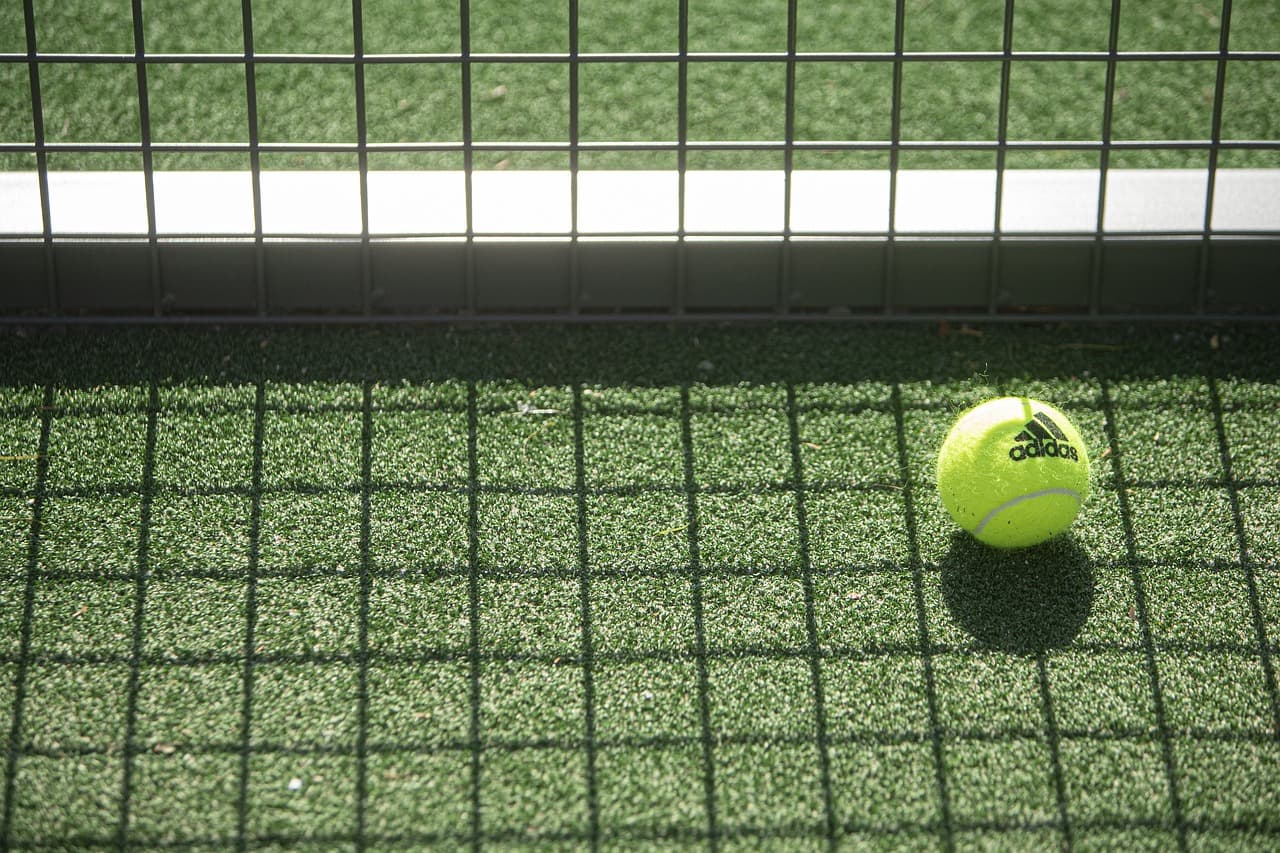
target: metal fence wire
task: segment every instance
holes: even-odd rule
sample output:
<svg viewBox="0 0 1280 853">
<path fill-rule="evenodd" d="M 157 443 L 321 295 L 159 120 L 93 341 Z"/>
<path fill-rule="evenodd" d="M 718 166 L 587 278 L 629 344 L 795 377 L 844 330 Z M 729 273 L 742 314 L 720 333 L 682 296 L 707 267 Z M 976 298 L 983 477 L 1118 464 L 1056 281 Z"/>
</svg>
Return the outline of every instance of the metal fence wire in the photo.
<svg viewBox="0 0 1280 853">
<path fill-rule="evenodd" d="M 892 2 L 892 43 L 881 50 L 802 50 L 799 21 L 806 0 L 786 0 L 784 51 L 702 51 L 691 37 L 690 0 L 672 0 L 672 51 L 582 51 L 580 0 L 564 0 L 565 51 L 493 53 L 473 51 L 474 0 L 462 0 L 435 24 L 456 36 L 456 51 L 411 53 L 367 53 L 364 21 L 372 0 L 351 0 L 351 52 L 275 53 L 258 50 L 253 0 L 240 0 L 242 51 L 156 52 L 148 49 L 148 2 L 131 0 L 132 52 L 47 52 L 39 44 L 49 4 L 24 0 L 12 34 L 26 50 L 0 43 L 0 71 L 28 88 L 10 102 L 31 113 L 29 139 L 0 139 L 0 244 L 0 313 L 20 321 L 301 321 L 502 319 L 859 318 L 1280 318 L 1280 168 L 1280 140 L 1264 120 L 1261 139 L 1223 136 L 1229 76 L 1245 63 L 1274 79 L 1280 50 L 1232 49 L 1233 0 L 1223 0 L 1212 50 L 1127 50 L 1122 42 L 1122 0 L 1110 0 L 1105 45 L 1091 50 L 1015 50 L 1015 0 L 1004 0 L 999 50 L 908 51 L 909 0 Z M 157 140 L 152 110 L 156 70 L 178 65 L 243 69 L 243 140 Z M 1026 139 L 1011 131 L 1011 79 L 1031 63 L 1080 63 L 1099 70 L 1097 138 Z M 133 69 L 137 136 L 129 141 L 52 141 L 45 95 L 60 66 Z M 384 141 L 370 135 L 367 76 L 392 66 L 445 69 L 456 77 L 457 138 Z M 1116 128 L 1123 70 L 1199 62 L 1207 71 L 1205 138 L 1137 138 Z M 354 82 L 354 139 L 276 141 L 260 76 L 282 66 L 339 69 Z M 534 65 L 566 79 L 563 139 L 494 139 L 477 127 L 476 104 L 496 95 L 477 82 L 477 68 Z M 661 68 L 675 83 L 673 121 L 621 140 L 583 131 L 584 75 L 603 66 Z M 905 126 L 916 72 L 946 89 L 945 67 L 982 62 L 998 73 L 991 138 L 932 139 Z M 725 70 L 770 67 L 782 81 L 777 133 L 744 140 L 697 133 L 691 121 L 707 91 L 690 80 L 711 65 Z M 797 127 L 805 73 L 820 66 L 880 69 L 886 133 L 850 132 L 843 138 L 811 139 Z M 247 166 L 239 172 L 180 171 L 157 167 L 181 155 L 239 157 Z M 133 157 L 141 168 L 103 172 L 53 168 L 94 156 Z M 494 170 L 492 160 L 508 153 L 552 158 L 561 168 Z M 670 164 L 661 170 L 598 170 L 592 162 L 615 155 Z M 1018 169 L 1026 157 L 1089 158 L 1089 169 Z M 335 158 L 355 168 L 305 171 L 269 169 L 291 155 L 305 162 Z M 1274 118 L 1280 81 L 1248 93 Z M 1125 158 L 1148 157 L 1194 168 L 1124 169 Z M 433 171 L 378 169 L 378 165 L 431 159 Z M 849 158 L 856 169 L 811 169 L 824 156 Z"/>
</svg>

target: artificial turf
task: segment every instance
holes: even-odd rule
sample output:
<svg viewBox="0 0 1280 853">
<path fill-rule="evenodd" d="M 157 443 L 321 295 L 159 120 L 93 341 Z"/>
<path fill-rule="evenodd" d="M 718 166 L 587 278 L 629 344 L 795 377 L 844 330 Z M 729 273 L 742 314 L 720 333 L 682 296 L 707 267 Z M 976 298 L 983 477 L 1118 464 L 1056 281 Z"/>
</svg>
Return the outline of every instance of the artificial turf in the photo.
<svg viewBox="0 0 1280 853">
<path fill-rule="evenodd" d="M 468 20 L 473 140 L 481 143 L 570 141 L 570 71 L 564 61 L 529 61 L 529 55 L 570 53 L 569 6 L 562 0 L 471 0 Z M 579 68 L 577 139 L 586 142 L 673 142 L 679 133 L 677 65 L 680 6 L 675 0 L 578 0 L 578 50 L 582 53 L 666 53 L 662 61 L 586 63 Z M 1216 60 L 1117 62 L 1112 127 L 1114 140 L 1275 140 L 1280 133 L 1280 63 L 1241 57 L 1227 66 L 1220 128 L 1214 128 Z M 1070 150 L 1070 143 L 1103 139 L 1106 62 L 1019 59 L 1010 68 L 1007 139 L 1065 142 L 1064 150 L 1013 152 L 1007 167 L 1098 168 L 1097 152 Z M 356 143 L 358 135 L 355 65 L 320 61 L 256 64 L 257 130 L 262 143 Z M 250 135 L 244 64 L 178 61 L 147 65 L 147 107 L 152 141 L 159 143 L 247 143 Z M 141 139 L 138 73 L 129 62 L 78 61 L 37 64 L 45 141 L 53 143 L 138 143 Z M 695 142 L 786 139 L 787 66 L 781 61 L 696 61 L 688 67 L 687 138 Z M 989 58 L 979 61 L 909 62 L 903 66 L 900 139 L 911 141 L 998 140 L 1002 62 Z M 892 63 L 801 60 L 795 69 L 794 138 L 801 141 L 891 140 Z M 369 143 L 463 141 L 463 63 L 371 63 L 364 68 Z M 351 0 L 254 0 L 252 11 L 254 49 L 259 54 L 353 54 L 355 35 Z M 145 0 L 140 28 L 146 52 L 244 54 L 242 0 Z M 35 46 L 41 53 L 135 54 L 135 29 L 129 0 L 33 0 Z M 455 0 L 368 0 L 362 4 L 362 50 L 369 55 L 406 53 L 457 54 L 462 51 L 460 6 Z M 788 49 L 788 4 L 782 0 L 689 0 L 688 49 L 691 53 L 784 52 Z M 904 51 L 1002 51 L 1006 4 L 996 0 L 906 0 L 902 44 Z M 802 0 L 795 7 L 795 48 L 802 54 L 861 51 L 891 54 L 895 48 L 895 4 L 881 0 L 833 3 Z M 1125 0 L 1115 39 L 1120 52 L 1218 51 L 1222 21 L 1218 4 Z M 1011 20 L 1012 50 L 1049 52 L 1108 50 L 1111 0 L 1037 0 L 1017 4 Z M 15 61 L 0 63 L 0 142 L 33 142 L 28 41 L 21 3 L 0 7 L 0 49 Z M 1234 0 L 1229 47 L 1235 51 L 1275 51 L 1280 36 L 1273 0 Z M 582 153 L 580 168 L 675 169 L 674 152 L 609 151 Z M 1167 148 L 1115 152 L 1111 166 L 1204 168 L 1205 151 Z M 901 168 L 995 168 L 994 151 L 906 151 Z M 693 151 L 688 168 L 781 169 L 781 152 Z M 531 151 L 477 152 L 475 168 L 569 168 L 568 154 Z M 248 169 L 248 153 L 157 153 L 157 169 Z M 265 153 L 264 169 L 356 169 L 355 153 Z M 136 153 L 65 152 L 49 155 L 52 170 L 142 168 Z M 371 169 L 459 169 L 462 154 L 376 152 L 368 160 Z M 801 151 L 794 168 L 887 168 L 888 154 Z M 1230 150 L 1219 157 L 1222 167 L 1276 167 L 1274 151 Z M 0 168 L 33 170 L 34 154 L 5 153 Z M 519 63 L 482 55 L 523 54 Z"/>
<path fill-rule="evenodd" d="M 1280 423 L 1280 336 L 1274 328 L 755 327 L 445 330 L 0 332 L 0 727 L 7 735 L 0 841 L 6 847 L 298 847 L 819 848 L 835 843 L 886 848 L 1261 849 L 1280 844 L 1280 716 L 1275 669 L 1280 618 L 1280 478 L 1273 446 Z M 1028 552 L 992 552 L 954 530 L 936 498 L 931 459 L 952 418 L 966 404 L 1003 392 L 1042 396 L 1068 411 L 1089 444 L 1095 491 L 1071 534 Z"/>
</svg>

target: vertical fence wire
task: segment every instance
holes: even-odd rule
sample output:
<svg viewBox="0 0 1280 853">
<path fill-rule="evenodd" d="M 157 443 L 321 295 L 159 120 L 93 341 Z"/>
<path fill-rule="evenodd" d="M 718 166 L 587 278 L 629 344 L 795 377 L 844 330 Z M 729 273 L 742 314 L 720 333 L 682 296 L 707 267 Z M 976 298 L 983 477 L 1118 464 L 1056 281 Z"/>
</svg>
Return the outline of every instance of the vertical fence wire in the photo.
<svg viewBox="0 0 1280 853">
<path fill-rule="evenodd" d="M 1107 205 L 1116 82 L 1121 0 L 1112 0 L 1110 10 L 1102 124 L 1101 139 L 1102 144 L 1099 155 L 1098 194 L 1093 239 L 1088 304 L 1088 312 L 1092 317 L 1101 314 L 1101 293 L 1105 262 L 1103 237 Z"/>
<path fill-rule="evenodd" d="M 54 249 L 49 180 L 48 155 L 46 148 L 46 136 L 43 115 L 43 106 L 34 5 L 33 0 L 23 0 L 25 38 L 28 55 L 28 71 L 33 128 L 33 138 L 37 167 L 37 177 L 41 216 L 42 252 L 44 271 L 45 298 L 48 312 L 54 315 L 59 314 L 60 306 L 58 282 Z"/>
<path fill-rule="evenodd" d="M 1223 0 L 1221 11 L 1218 52 L 1212 110 L 1210 139 L 1211 145 L 1208 154 L 1205 204 L 1199 253 L 1194 312 L 1198 315 L 1204 315 L 1206 308 L 1208 287 L 1211 275 L 1212 255 L 1211 234 L 1216 193 L 1220 146 L 1222 139 L 1222 116 L 1227 72 L 1232 8 L 1232 0 Z"/>
<path fill-rule="evenodd" d="M 372 314 L 374 297 L 370 237 L 368 182 L 369 173 L 368 150 L 368 132 L 366 102 L 365 56 L 362 0 L 352 0 L 352 21 L 354 60 L 354 74 L 360 209 L 361 313 L 367 316 Z"/>
<path fill-rule="evenodd" d="M 262 175 L 260 141 L 252 0 L 241 0 L 243 42 L 245 58 L 246 107 L 254 229 L 255 286 L 258 316 L 266 317 L 269 311 L 269 294 L 266 267 L 261 179 Z"/>
<path fill-rule="evenodd" d="M 989 253 L 988 286 L 986 313 L 992 316 L 997 312 L 1001 271 L 1003 230 L 1002 225 L 1008 138 L 1008 125 L 1015 0 L 1005 0 L 1002 36 L 1002 54 L 999 92 L 994 204 L 993 219 L 993 237 Z"/>
<path fill-rule="evenodd" d="M 460 69 L 462 124 L 462 140 L 465 226 L 464 313 L 473 314 L 477 311 L 473 173 L 474 167 L 474 136 L 472 100 L 471 25 L 470 0 L 460 0 L 459 7 L 460 24 L 459 39 L 461 64 Z"/>
<path fill-rule="evenodd" d="M 893 53 L 889 161 L 888 221 L 882 275 L 881 312 L 887 315 L 894 313 L 896 264 L 898 181 L 900 165 L 902 134 L 901 130 L 902 86 L 905 46 L 905 0 L 896 0 L 894 16 L 894 40 Z"/>
<path fill-rule="evenodd" d="M 163 288 L 159 258 L 159 251 L 155 196 L 155 176 L 148 82 L 142 0 L 132 0 L 131 6 L 137 95 L 138 99 L 140 137 L 147 225 L 149 291 L 151 295 L 151 308 L 153 316 L 159 316 L 163 311 Z"/>
<path fill-rule="evenodd" d="M 688 299 L 687 214 L 688 131 L 689 63 L 689 0 L 678 0 L 677 113 L 677 230 L 675 290 L 673 304 L 673 313 L 678 316 L 685 313 Z"/>
<path fill-rule="evenodd" d="M 568 0 L 569 98 L 569 167 L 570 189 L 569 285 L 568 304 L 570 314 L 577 314 L 581 309 L 582 296 L 581 285 L 579 223 L 580 115 L 579 0 Z"/>
<path fill-rule="evenodd" d="M 792 296 L 792 223 L 794 158 L 796 135 L 796 92 L 798 31 L 798 0 L 788 0 L 787 8 L 786 59 L 784 105 L 784 137 L 783 168 L 784 172 L 783 225 L 775 311 L 782 314 L 789 313 Z"/>
</svg>

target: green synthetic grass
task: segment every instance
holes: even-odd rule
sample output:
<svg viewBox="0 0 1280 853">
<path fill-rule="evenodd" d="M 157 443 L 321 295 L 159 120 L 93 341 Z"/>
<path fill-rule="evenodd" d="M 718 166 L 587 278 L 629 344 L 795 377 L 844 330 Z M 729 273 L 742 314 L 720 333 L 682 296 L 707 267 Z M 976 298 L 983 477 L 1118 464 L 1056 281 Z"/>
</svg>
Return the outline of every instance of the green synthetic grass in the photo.
<svg viewBox="0 0 1280 853">
<path fill-rule="evenodd" d="M 260 139 L 268 143 L 351 143 L 357 141 L 355 74 L 350 65 L 263 64 L 256 69 Z M 1112 126 L 1116 140 L 1210 139 L 1216 62 L 1119 63 Z M 472 66 L 473 128 L 477 142 L 569 140 L 569 75 L 566 64 L 478 62 Z M 242 65 L 176 63 L 148 66 L 148 103 L 156 142 L 248 142 L 245 77 Z M 592 64 L 581 67 L 579 135 L 583 141 L 674 141 L 677 137 L 677 70 L 672 63 Z M 1000 62 L 908 63 L 903 70 L 901 138 L 909 140 L 990 140 L 997 139 Z M 39 66 L 46 137 L 49 142 L 134 142 L 140 140 L 137 75 L 131 64 L 45 64 Z M 785 69 L 782 63 L 698 63 L 689 68 L 688 130 L 691 141 L 785 139 Z M 795 135 L 801 141 L 890 139 L 891 64 L 802 62 L 796 70 Z M 369 142 L 459 141 L 463 138 L 460 65 L 373 64 L 365 69 Z M 1013 65 L 1007 135 L 1014 140 L 1089 141 L 1101 138 L 1105 63 L 1024 61 Z M 350 0 L 259 0 L 253 4 L 255 47 L 261 53 L 351 53 L 354 43 Z M 244 51 L 240 0 L 146 0 L 143 21 L 148 52 L 238 53 Z M 473 0 L 470 50 L 478 53 L 566 53 L 569 33 L 565 0 Z M 579 6 L 579 48 L 583 53 L 677 51 L 676 0 L 582 0 Z M 133 23 L 128 0 L 36 0 L 36 43 L 41 52 L 134 53 Z M 459 8 L 454 0 L 370 0 L 363 7 L 364 48 L 368 54 L 459 52 Z M 694 52 L 786 51 L 788 5 L 780 0 L 690 0 L 689 49 Z M 997 51 L 1001 49 L 1005 5 L 998 0 L 907 0 L 903 43 L 907 51 Z M 795 38 L 800 52 L 893 51 L 895 22 L 892 2 L 799 2 Z M 1217 51 L 1220 22 L 1215 3 L 1124 2 L 1117 42 L 1121 51 Z M 1106 50 L 1109 32 L 1110 0 L 1037 0 L 1016 5 L 1013 23 L 1013 49 L 1031 51 Z M 1280 64 L 1259 60 L 1230 63 L 1224 93 L 1221 138 L 1269 140 L 1280 134 Z M 30 142 L 33 135 L 27 65 L 0 64 L 0 142 Z M 1280 21 L 1270 0 L 1240 0 L 1232 4 L 1232 50 L 1275 50 L 1280 43 Z M 781 153 L 701 152 L 690 157 L 689 168 L 782 168 Z M 582 168 L 675 168 L 675 154 L 607 152 L 583 155 Z M 529 152 L 478 153 L 476 167 L 568 168 L 567 154 Z M 245 154 L 166 154 L 155 158 L 160 169 L 246 169 Z M 1117 155 L 1118 167 L 1204 167 L 1204 152 L 1144 151 Z M 995 153 L 913 152 L 903 158 L 903 167 L 994 167 Z M 52 169 L 140 169 L 140 157 L 126 154 L 54 154 Z M 1009 167 L 1097 167 L 1096 153 L 1048 151 L 1011 154 Z M 461 154 L 376 154 L 369 159 L 373 168 L 461 168 Z M 888 155 L 801 153 L 796 168 L 886 168 Z M 305 153 L 265 156 L 264 168 L 356 168 L 355 156 Z M 0 13 L 0 52 L 27 53 L 21 4 L 9 3 Z M 1222 166 L 1277 166 L 1275 151 L 1224 153 Z M 9 153 L 0 158 L 5 169 L 34 169 L 34 157 Z"/>
<path fill-rule="evenodd" d="M 0 333 L 0 729 L 8 738 L 0 828 L 4 846 L 374 846 L 692 847 L 818 849 L 832 842 L 891 848 L 1261 849 L 1280 843 L 1280 745 L 1275 664 L 1280 623 L 1280 476 L 1273 445 L 1280 422 L 1280 338 L 1274 329 L 1099 329 L 749 328 Z M 954 530 L 938 503 L 931 458 L 956 412 L 978 399 L 1011 391 L 1051 399 L 1071 415 L 1090 446 L 1095 492 L 1070 535 L 1028 552 L 994 553 Z"/>
</svg>

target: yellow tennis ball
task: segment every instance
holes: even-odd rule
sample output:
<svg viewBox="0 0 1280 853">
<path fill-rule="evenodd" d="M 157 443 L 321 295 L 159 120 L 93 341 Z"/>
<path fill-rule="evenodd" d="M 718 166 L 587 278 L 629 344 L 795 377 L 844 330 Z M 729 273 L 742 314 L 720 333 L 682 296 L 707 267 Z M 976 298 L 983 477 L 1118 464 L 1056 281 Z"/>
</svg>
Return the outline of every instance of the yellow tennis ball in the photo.
<svg viewBox="0 0 1280 853">
<path fill-rule="evenodd" d="M 937 482 L 942 502 L 955 522 L 982 542 L 1000 548 L 1025 547 L 1043 542 L 1069 528 L 1089 494 L 1089 465 L 1085 444 L 1076 428 L 1062 412 L 1044 402 L 1024 397 L 1006 397 L 986 401 L 961 414 L 941 446 L 937 461 Z"/>
</svg>

